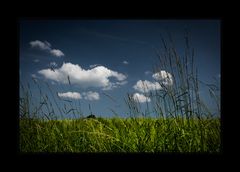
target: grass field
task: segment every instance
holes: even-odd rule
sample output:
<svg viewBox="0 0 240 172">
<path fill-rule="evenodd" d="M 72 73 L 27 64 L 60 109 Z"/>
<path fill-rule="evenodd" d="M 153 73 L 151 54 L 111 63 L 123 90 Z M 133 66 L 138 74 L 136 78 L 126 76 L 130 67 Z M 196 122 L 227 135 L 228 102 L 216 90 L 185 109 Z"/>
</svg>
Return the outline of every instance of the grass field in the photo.
<svg viewBox="0 0 240 172">
<path fill-rule="evenodd" d="M 37 120 L 20 120 L 20 149 L 24 152 L 220 152 L 220 119 L 208 119 L 203 120 L 193 119 L 189 121 L 185 120 L 169 118 L 170 119 L 132 118 L 127 119 L 117 118 L 108 119 L 100 118 L 94 119 L 62 120 L 43 121 Z"/>
</svg>

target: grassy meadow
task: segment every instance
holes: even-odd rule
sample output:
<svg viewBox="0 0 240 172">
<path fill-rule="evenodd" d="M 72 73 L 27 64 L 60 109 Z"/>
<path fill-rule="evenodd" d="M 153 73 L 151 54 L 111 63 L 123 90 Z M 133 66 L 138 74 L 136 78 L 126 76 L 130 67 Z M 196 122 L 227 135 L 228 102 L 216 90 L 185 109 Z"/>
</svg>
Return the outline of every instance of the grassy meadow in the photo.
<svg viewBox="0 0 240 172">
<path fill-rule="evenodd" d="M 101 118 L 96 114 L 97 118 L 85 118 L 83 113 L 73 104 L 65 102 L 68 106 L 57 104 L 54 98 L 55 91 L 53 89 L 51 95 L 46 95 L 41 92 L 41 88 L 36 83 L 36 87 L 40 90 L 41 95 L 39 104 L 35 105 L 31 105 L 31 94 L 29 89 L 22 87 L 22 94 L 20 98 L 19 139 L 20 143 L 19 147 L 21 152 L 116 152 L 176 152 L 184 153 L 189 152 L 220 152 L 221 141 L 220 132 L 220 97 L 218 94 L 219 88 L 213 84 L 204 84 L 208 88 L 210 95 L 216 103 L 218 110 L 218 114 L 214 116 L 202 99 L 199 94 L 199 80 L 196 66 L 194 64 L 194 49 L 190 47 L 188 38 L 186 36 L 186 49 L 185 54 L 179 55 L 174 47 L 174 44 L 163 39 L 162 41 L 164 49 L 160 52 L 156 51 L 159 62 L 152 71 L 157 72 L 163 69 L 172 73 L 174 83 L 171 87 L 160 83 L 163 89 L 144 93 L 153 100 L 147 103 L 147 111 L 142 112 L 140 103 L 133 100 L 131 94 L 127 94 L 125 101 L 129 109 L 129 118 L 122 118 L 120 113 L 111 118 Z M 72 119 L 58 119 L 56 116 L 60 114 L 64 116 L 70 112 L 74 112 L 80 118 Z M 148 115 L 151 112 L 157 115 L 153 117 Z M 53 108 L 52 104 L 56 104 L 57 110 Z M 53 102 L 48 98 L 53 96 Z M 47 109 L 44 111 L 40 110 L 43 108 Z M 29 106 L 36 106 L 31 108 Z"/>
<path fill-rule="evenodd" d="M 206 120 L 191 120 L 188 124 L 188 120 L 174 119 L 161 119 L 141 118 L 137 119 L 132 118 L 126 119 L 116 118 L 108 119 L 101 118 L 97 119 L 60 120 L 43 121 L 37 120 L 20 120 L 20 150 L 24 152 L 220 152 L 220 122 L 218 119 Z"/>
</svg>

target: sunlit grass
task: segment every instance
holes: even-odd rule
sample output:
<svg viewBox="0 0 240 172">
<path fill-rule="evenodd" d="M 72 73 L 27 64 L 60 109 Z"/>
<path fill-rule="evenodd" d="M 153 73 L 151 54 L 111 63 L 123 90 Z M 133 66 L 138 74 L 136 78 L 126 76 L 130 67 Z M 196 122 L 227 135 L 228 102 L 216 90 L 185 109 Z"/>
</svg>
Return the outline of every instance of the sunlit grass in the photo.
<svg viewBox="0 0 240 172">
<path fill-rule="evenodd" d="M 67 120 L 53 120 L 49 121 L 31 120 L 20 120 L 20 148 L 22 152 L 219 152 L 220 148 L 220 119 L 215 119 L 199 121 L 198 119 L 191 120 L 190 125 L 189 126 L 186 120 L 183 121 L 170 118 L 168 119 L 160 119 L 144 118 L 128 119 L 114 118 L 110 119 L 98 118 L 97 119 Z"/>
</svg>

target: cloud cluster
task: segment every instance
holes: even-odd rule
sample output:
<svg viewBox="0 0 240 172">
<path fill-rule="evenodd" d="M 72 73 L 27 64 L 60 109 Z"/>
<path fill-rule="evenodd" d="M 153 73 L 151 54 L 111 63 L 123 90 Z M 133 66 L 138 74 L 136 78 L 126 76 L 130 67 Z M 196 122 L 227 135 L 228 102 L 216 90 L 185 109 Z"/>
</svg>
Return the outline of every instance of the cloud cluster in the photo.
<svg viewBox="0 0 240 172">
<path fill-rule="evenodd" d="M 68 82 L 68 77 L 69 77 L 72 84 L 75 84 L 80 86 L 84 88 L 92 87 L 96 87 L 104 89 L 111 89 L 127 82 L 124 80 L 128 77 L 125 75 L 109 69 L 103 66 L 98 66 L 94 68 L 86 70 L 84 69 L 80 66 L 76 64 L 68 63 L 63 63 L 63 64 L 60 68 L 54 69 L 54 71 L 50 69 L 44 69 L 37 72 L 42 75 L 46 78 L 60 83 L 67 84 Z M 110 78 L 116 78 L 114 79 L 118 81 L 116 82 L 112 82 L 111 83 Z"/>
<path fill-rule="evenodd" d="M 33 41 L 31 41 L 30 44 L 32 48 L 37 48 L 41 50 L 47 51 L 51 54 L 57 57 L 65 56 L 64 55 L 64 54 L 61 50 L 57 49 L 53 49 L 51 48 L 51 44 L 49 42 L 45 41 L 44 42 L 37 40 Z"/>
<path fill-rule="evenodd" d="M 123 60 L 123 64 L 128 65 L 129 63 L 130 62 L 124 61 Z"/>
<path fill-rule="evenodd" d="M 83 99 L 92 101 L 95 100 L 99 100 L 100 98 L 99 93 L 90 91 L 88 92 L 83 92 L 82 95 L 80 93 L 76 92 L 70 92 L 62 93 L 58 93 L 58 96 L 62 98 L 78 99 Z"/>
<path fill-rule="evenodd" d="M 151 82 L 147 80 L 141 81 L 143 80 L 139 80 L 133 87 L 134 89 L 143 93 L 145 92 L 149 92 L 153 90 L 158 90 L 162 88 L 160 84 L 157 82 Z"/>
<path fill-rule="evenodd" d="M 140 103 L 150 102 L 152 100 L 148 97 L 143 95 L 144 94 L 134 93 L 133 96 L 134 101 L 136 101 Z"/>
<path fill-rule="evenodd" d="M 136 90 L 143 93 L 147 93 L 151 91 L 158 90 L 162 89 L 162 86 L 171 86 L 173 83 L 173 78 L 171 74 L 163 70 L 162 71 L 155 73 L 151 77 L 157 81 L 152 82 L 147 80 L 142 81 L 142 80 L 137 81 L 137 83 L 132 87 Z M 133 96 L 133 98 L 136 102 L 138 97 L 138 102 L 142 103 L 151 101 L 152 100 L 148 97 L 143 95 L 144 94 L 135 93 Z M 146 72 L 145 73 L 146 75 Z"/>
<path fill-rule="evenodd" d="M 145 92 L 149 92 L 154 90 L 158 90 L 162 89 L 162 87 L 161 85 L 167 86 L 171 86 L 173 83 L 173 79 L 171 74 L 163 70 L 162 71 L 155 73 L 152 76 L 153 79 L 157 80 L 157 83 L 156 81 L 152 82 L 147 80 L 142 81 L 142 80 L 137 81 L 137 83 L 132 87 L 136 90 L 144 93 Z"/>
</svg>

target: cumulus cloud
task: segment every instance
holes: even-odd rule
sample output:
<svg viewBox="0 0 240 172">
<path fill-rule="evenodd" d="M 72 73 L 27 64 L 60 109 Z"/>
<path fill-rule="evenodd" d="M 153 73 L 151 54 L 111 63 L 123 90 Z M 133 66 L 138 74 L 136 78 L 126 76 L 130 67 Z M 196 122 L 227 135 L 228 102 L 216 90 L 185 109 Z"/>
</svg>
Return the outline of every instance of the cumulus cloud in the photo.
<svg viewBox="0 0 240 172">
<path fill-rule="evenodd" d="M 152 82 L 147 80 L 142 81 L 142 80 L 137 81 L 137 83 L 132 87 L 136 90 L 144 93 L 145 92 L 149 92 L 154 90 L 158 90 L 162 89 L 162 86 L 171 86 L 173 83 L 173 79 L 171 74 L 165 71 L 161 71 L 156 73 L 155 73 L 152 75 L 153 79 L 157 80 L 157 83 L 156 81 Z M 147 70 L 145 73 L 146 74 Z"/>
<path fill-rule="evenodd" d="M 51 50 L 51 44 L 46 41 L 44 42 L 37 40 L 33 41 L 31 41 L 30 44 L 32 48 L 38 48 L 42 50 Z"/>
<path fill-rule="evenodd" d="M 86 92 L 83 92 L 82 95 L 83 95 L 85 100 L 91 100 L 89 101 L 95 100 L 99 100 L 100 98 L 99 93 L 90 91 Z"/>
<path fill-rule="evenodd" d="M 61 50 L 55 49 L 54 49 L 50 51 L 51 54 L 57 57 L 65 56 L 64 55 L 64 54 Z"/>
<path fill-rule="evenodd" d="M 126 79 L 126 76 L 123 74 L 119 73 L 115 71 L 111 71 L 110 69 L 110 76 L 108 77 L 115 77 L 118 81 L 122 81 Z M 102 66 L 101 66 L 100 70 L 105 70 L 108 68 L 106 68 Z"/>
<path fill-rule="evenodd" d="M 129 63 L 130 62 L 124 61 L 123 60 L 123 64 L 128 65 Z"/>
<path fill-rule="evenodd" d="M 173 83 L 173 78 L 171 74 L 163 70 L 161 71 L 156 73 L 152 75 L 153 78 L 159 81 L 163 84 L 167 86 L 168 85 L 172 85 Z"/>
<path fill-rule="evenodd" d="M 145 95 L 137 93 L 134 93 L 133 96 L 133 100 L 138 102 L 141 103 L 149 102 L 152 100 L 150 98 L 145 96 Z"/>
<path fill-rule="evenodd" d="M 58 93 L 58 96 L 64 98 L 76 99 L 80 99 L 83 97 L 79 94 L 81 93 L 75 92 L 68 92 L 64 93 Z"/>
<path fill-rule="evenodd" d="M 51 54 L 57 57 L 65 56 L 64 55 L 64 54 L 61 50 L 57 49 L 53 49 L 51 48 L 51 44 L 49 42 L 45 41 L 44 42 L 37 40 L 33 41 L 31 41 L 30 44 L 32 48 L 38 48 L 38 49 L 47 51 Z"/>
<path fill-rule="evenodd" d="M 145 92 L 149 92 L 153 90 L 157 90 L 162 89 L 161 85 L 157 82 L 151 82 L 147 80 L 141 81 L 143 80 L 140 80 L 132 87 L 136 90 L 144 93 Z"/>
<path fill-rule="evenodd" d="M 63 63 L 63 64 L 60 68 L 52 70 L 50 69 L 44 69 L 37 72 L 42 75 L 46 78 L 60 83 L 67 84 L 68 82 L 68 75 L 72 84 L 76 84 L 82 87 L 98 87 L 103 89 L 106 88 L 116 85 L 116 83 L 110 81 L 110 78 L 115 78 L 118 82 L 123 83 L 127 77 L 123 74 L 111 70 L 103 66 L 98 66 L 94 68 L 86 70 L 81 67 L 81 66 L 70 63 Z"/>
</svg>

